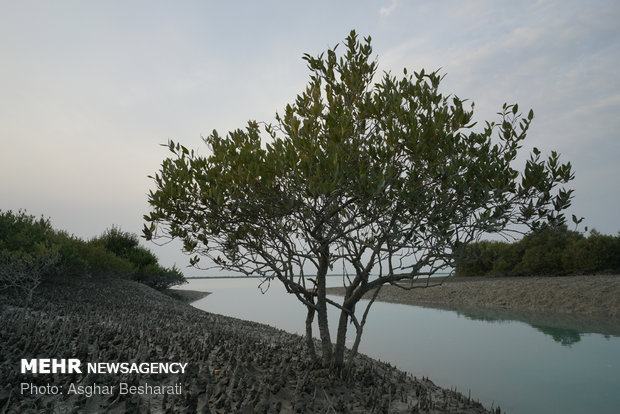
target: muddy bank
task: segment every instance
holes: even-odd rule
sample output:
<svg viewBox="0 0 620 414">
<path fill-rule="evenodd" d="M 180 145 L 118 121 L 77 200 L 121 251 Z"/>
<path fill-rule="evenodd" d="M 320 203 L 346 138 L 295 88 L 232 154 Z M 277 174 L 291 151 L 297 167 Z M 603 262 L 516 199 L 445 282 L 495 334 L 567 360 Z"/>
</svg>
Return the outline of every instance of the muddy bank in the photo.
<svg viewBox="0 0 620 414">
<path fill-rule="evenodd" d="M 209 295 L 212 292 L 204 292 L 192 290 L 176 289 L 167 289 L 161 293 L 163 293 L 173 298 L 180 300 L 184 302 L 189 303 L 199 300 Z"/>
<path fill-rule="evenodd" d="M 17 298 L 0 293 L 0 319 L 4 322 L 0 334 L 0 413 L 82 412 L 189 413 L 303 413 L 322 412 L 379 413 L 430 412 L 487 413 L 481 405 L 458 393 L 438 387 L 426 379 L 416 379 L 390 366 L 360 355 L 353 366 L 349 378 L 342 379 L 319 367 L 305 357 L 303 338 L 264 325 L 206 313 L 140 284 L 123 280 L 58 280 L 40 286 L 30 307 L 25 308 Z M 89 362 L 126 362 L 130 363 L 159 362 L 188 363 L 185 372 L 177 374 L 116 373 L 20 374 L 20 358 L 77 358 L 85 365 Z M 181 389 L 181 393 L 121 393 L 120 383 L 135 387 L 160 387 L 171 391 Z M 61 391 L 57 395 L 24 393 L 19 390 L 23 382 L 38 387 L 57 385 Z M 94 390 L 93 395 L 67 392 L 71 386 Z M 109 387 L 110 394 L 104 393 L 102 387 Z"/>
<path fill-rule="evenodd" d="M 586 316 L 588 319 L 597 318 L 620 320 L 620 275 L 596 275 L 590 276 L 545 277 L 521 277 L 489 279 L 485 278 L 445 278 L 440 286 L 424 288 L 427 279 L 417 281 L 412 284 L 406 283 L 402 286 L 415 288 L 408 290 L 393 286 L 384 286 L 377 297 L 380 301 L 436 307 L 448 307 L 452 309 L 479 309 L 483 308 L 508 311 Z M 344 288 L 329 288 L 328 293 L 342 296 Z M 430 282 L 436 283 L 435 277 Z"/>
</svg>

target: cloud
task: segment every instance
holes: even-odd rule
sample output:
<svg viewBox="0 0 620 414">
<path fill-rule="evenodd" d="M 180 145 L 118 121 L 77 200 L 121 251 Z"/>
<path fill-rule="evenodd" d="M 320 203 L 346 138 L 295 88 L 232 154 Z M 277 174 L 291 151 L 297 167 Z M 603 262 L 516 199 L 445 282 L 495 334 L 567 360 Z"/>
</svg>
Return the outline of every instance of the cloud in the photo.
<svg viewBox="0 0 620 414">
<path fill-rule="evenodd" d="M 587 7 L 581 2 L 534 2 L 507 4 L 497 7 L 483 0 L 456 7 L 454 3 L 444 4 L 442 10 L 432 10 L 441 16 L 438 20 L 422 6 L 411 10 L 400 10 L 395 19 L 403 15 L 416 16 L 411 25 L 417 29 L 400 37 L 378 56 L 381 66 L 399 75 L 402 66 L 412 70 L 441 68 L 446 75 L 443 84 L 443 91 L 476 101 L 476 120 L 497 120 L 496 113 L 504 102 L 517 102 L 524 111 L 533 108 L 536 116 L 528 135 L 524 150 L 537 146 L 546 153 L 557 149 L 575 168 L 577 177 L 573 185 L 576 189 L 575 214 L 587 216 L 590 225 L 608 233 L 615 233 L 620 227 L 620 219 L 608 209 L 598 205 L 597 198 L 609 201 L 618 198 L 618 192 L 607 188 L 604 195 L 596 197 L 602 178 L 620 174 L 618 165 L 609 154 L 617 154 L 619 149 L 617 133 L 620 128 L 620 80 L 616 74 L 620 63 L 620 8 L 617 3 L 597 2 L 595 7 Z M 429 20 L 434 27 L 426 25 Z"/>
<path fill-rule="evenodd" d="M 398 0 L 391 0 L 391 2 L 389 6 L 380 8 L 379 13 L 382 18 L 385 18 L 389 16 L 393 13 L 397 6 L 398 2 Z"/>
</svg>

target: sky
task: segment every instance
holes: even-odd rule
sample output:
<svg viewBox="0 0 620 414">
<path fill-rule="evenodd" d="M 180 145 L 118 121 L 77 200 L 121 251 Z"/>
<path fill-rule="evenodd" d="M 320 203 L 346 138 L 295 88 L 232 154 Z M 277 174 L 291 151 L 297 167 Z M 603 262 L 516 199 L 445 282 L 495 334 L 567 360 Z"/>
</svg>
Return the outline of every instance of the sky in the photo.
<svg viewBox="0 0 620 414">
<path fill-rule="evenodd" d="M 54 227 L 88 240 L 114 225 L 141 235 L 144 214 L 149 212 L 147 193 L 155 187 L 148 176 L 156 173 L 169 151 L 160 145 L 172 139 L 206 155 L 202 137 L 216 130 L 221 134 L 245 126 L 248 120 L 270 121 L 305 88 L 309 76 L 302 54 L 316 55 L 344 40 L 352 28 L 362 36 L 373 36 L 373 51 L 382 72 L 438 70 L 445 75 L 441 91 L 475 102 L 476 121 L 495 120 L 503 103 L 518 103 L 524 112 L 532 108 L 536 114 L 522 151 L 538 147 L 545 155 L 554 150 L 573 165 L 575 198 L 567 213 L 585 217 L 584 225 L 615 236 L 620 230 L 620 169 L 618 159 L 620 155 L 620 1 L 402 1 L 396 0 L 374 1 L 253 2 L 178 1 L 16 1 L 0 0 L 0 211 L 24 209 L 30 214 L 49 217 Z M 143 241 L 166 266 L 179 265 L 187 276 L 205 274 L 185 267 L 189 262 L 176 242 L 162 247 Z"/>
</svg>

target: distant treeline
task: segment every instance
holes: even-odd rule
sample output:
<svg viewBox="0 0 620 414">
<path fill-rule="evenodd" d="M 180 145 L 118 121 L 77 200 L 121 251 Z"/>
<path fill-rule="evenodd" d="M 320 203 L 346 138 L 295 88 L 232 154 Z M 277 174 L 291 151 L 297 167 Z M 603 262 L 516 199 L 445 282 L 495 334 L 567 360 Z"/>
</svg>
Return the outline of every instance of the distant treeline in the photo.
<svg viewBox="0 0 620 414">
<path fill-rule="evenodd" d="M 22 211 L 15 213 L 11 211 L 0 211 L 0 290 L 13 287 L 26 290 L 29 294 L 42 280 L 56 276 L 87 277 L 117 276 L 138 281 L 157 289 L 162 289 L 185 282 L 184 276 L 177 267 L 167 268 L 160 265 L 156 256 L 148 249 L 139 245 L 139 240 L 136 235 L 122 231 L 116 227 L 106 230 L 101 236 L 85 241 L 64 231 L 53 229 L 49 220 L 43 217 L 37 218 Z"/>
<path fill-rule="evenodd" d="M 620 236 L 603 235 L 592 229 L 588 237 L 578 232 L 569 230 L 563 226 L 556 228 L 547 228 L 528 234 L 519 241 L 512 243 L 496 241 L 481 241 L 470 245 L 464 250 L 460 264 L 456 268 L 456 276 L 487 276 L 491 277 L 584 274 L 620 272 Z"/>
</svg>

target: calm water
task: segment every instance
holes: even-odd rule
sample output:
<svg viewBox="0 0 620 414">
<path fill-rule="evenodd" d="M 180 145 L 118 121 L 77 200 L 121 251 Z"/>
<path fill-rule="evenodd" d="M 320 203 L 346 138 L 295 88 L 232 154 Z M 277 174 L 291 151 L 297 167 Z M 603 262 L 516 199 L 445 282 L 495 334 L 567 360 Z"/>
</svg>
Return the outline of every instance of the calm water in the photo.
<svg viewBox="0 0 620 414">
<path fill-rule="evenodd" d="M 498 406 L 509 413 L 620 413 L 620 328 L 600 321 L 565 319 L 550 319 L 540 315 L 481 312 L 475 310 L 455 311 L 376 302 L 371 309 L 360 346 L 360 352 L 394 365 L 417 376 L 427 376 L 443 387 L 454 388 L 483 402 L 487 407 Z M 304 334 L 305 308 L 292 296 L 287 294 L 279 283 L 274 283 L 265 295 L 256 288 L 260 282 L 256 279 L 195 279 L 180 288 L 213 292 L 208 296 L 192 304 L 196 307 L 211 312 L 264 323 L 295 333 Z M 329 318 L 333 325 L 338 321 L 336 312 Z M 333 278 L 332 283 L 337 284 L 339 278 Z"/>
</svg>

